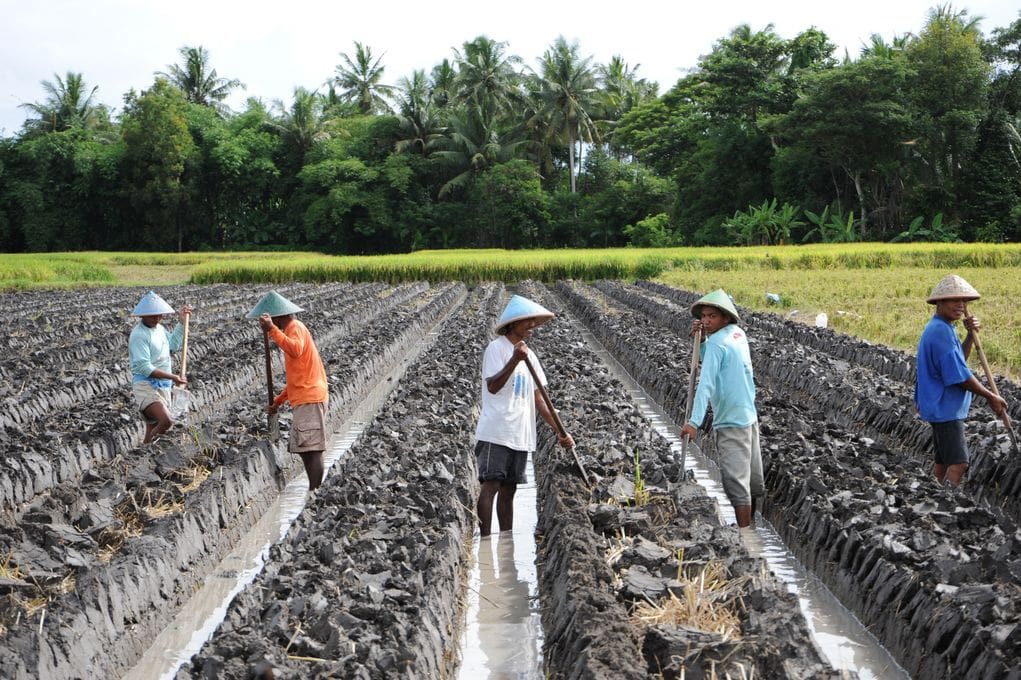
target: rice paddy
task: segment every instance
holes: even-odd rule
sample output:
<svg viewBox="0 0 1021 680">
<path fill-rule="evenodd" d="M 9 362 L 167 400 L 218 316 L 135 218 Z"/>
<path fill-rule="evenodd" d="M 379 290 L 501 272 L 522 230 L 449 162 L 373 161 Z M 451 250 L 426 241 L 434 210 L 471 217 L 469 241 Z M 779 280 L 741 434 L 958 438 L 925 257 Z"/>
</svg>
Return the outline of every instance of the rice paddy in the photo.
<svg viewBox="0 0 1021 680">
<path fill-rule="evenodd" d="M 1021 244 L 918 244 L 855 243 L 763 247 L 571 250 L 449 250 L 375 256 L 332 256 L 307 252 L 114 253 L 96 252 L 40 254 L 4 254 L 0 260 L 0 290 L 128 285 L 165 286 L 174 284 L 320 282 L 344 280 L 397 282 L 413 280 L 441 281 L 458 280 L 471 284 L 486 280 L 513 282 L 528 279 L 551 282 L 561 279 L 650 279 L 702 293 L 722 286 L 739 305 L 814 324 L 817 314 L 826 313 L 828 326 L 866 340 L 913 352 L 922 328 L 933 311 L 924 299 L 941 276 L 952 272 L 963 276 L 984 295 L 969 308 L 982 322 L 983 348 L 994 371 L 1015 379 L 1021 376 L 1021 314 L 1013 304 L 1021 277 Z"/>
</svg>

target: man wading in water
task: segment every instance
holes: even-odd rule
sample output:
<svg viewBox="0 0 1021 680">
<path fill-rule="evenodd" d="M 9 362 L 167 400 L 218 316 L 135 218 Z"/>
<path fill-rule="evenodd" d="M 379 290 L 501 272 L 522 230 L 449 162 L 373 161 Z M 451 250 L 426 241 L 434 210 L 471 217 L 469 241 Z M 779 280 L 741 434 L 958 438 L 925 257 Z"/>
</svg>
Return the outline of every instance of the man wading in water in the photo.
<svg viewBox="0 0 1021 680">
<path fill-rule="evenodd" d="M 301 457 L 306 471 L 310 491 L 318 488 L 324 476 L 323 453 L 326 447 L 326 432 L 325 417 L 328 400 L 327 378 L 318 350 L 307 327 L 295 317 L 296 313 L 304 310 L 274 291 L 270 291 L 249 314 L 249 318 L 258 318 L 261 327 L 284 353 L 286 385 L 265 410 L 273 415 L 286 402 L 290 402 L 293 412 L 288 451 Z"/>
<path fill-rule="evenodd" d="M 536 411 L 555 430 L 554 418 L 546 406 L 525 362 L 527 356 L 542 385 L 546 386 L 546 378 L 537 357 L 527 346 L 525 341 L 531 338 L 534 329 L 552 319 L 554 315 L 542 306 L 524 297 L 515 295 L 510 300 L 496 325 L 497 337 L 485 349 L 482 368 L 482 409 L 477 426 L 475 451 L 481 487 L 477 507 L 481 536 L 490 536 L 493 505 L 495 497 L 500 531 L 511 531 L 513 522 L 513 501 L 517 485 L 527 481 L 525 472 L 528 453 L 536 449 Z M 568 449 L 574 446 L 573 438 L 568 434 L 558 438 L 560 445 Z"/>
<path fill-rule="evenodd" d="M 969 453 L 964 434 L 964 422 L 969 410 L 973 393 L 985 398 L 994 412 L 1002 418 L 1007 404 L 1002 398 L 984 387 L 972 373 L 966 363 L 974 344 L 974 334 L 981 327 L 978 318 L 966 315 L 966 302 L 981 298 L 977 290 L 961 277 L 951 274 L 943 278 L 932 291 L 926 302 L 936 305 L 935 314 L 923 330 L 917 349 L 915 404 L 921 418 L 930 423 L 935 454 L 933 473 L 937 480 L 957 487 L 969 466 Z M 958 338 L 953 324 L 962 319 L 967 332 L 963 344 Z"/>
<path fill-rule="evenodd" d="M 184 335 L 184 324 L 180 322 L 169 336 L 160 322 L 162 315 L 175 313 L 169 304 L 154 292 L 150 291 L 141 299 L 132 312 L 133 316 L 140 317 L 140 321 L 132 330 L 128 343 L 129 361 L 132 373 L 132 396 L 134 403 L 146 422 L 143 444 L 149 444 L 174 425 L 170 413 L 172 386 L 187 384 L 187 380 L 179 375 L 171 373 L 172 368 L 170 354 L 180 349 Z M 181 308 L 180 317 L 182 321 L 192 312 L 192 307 L 186 304 Z"/>
<path fill-rule="evenodd" d="M 706 415 L 707 406 L 711 404 L 713 411 L 713 424 L 724 490 L 734 508 L 737 524 L 741 528 L 750 526 L 753 520 L 755 498 L 764 494 L 764 489 L 754 382 L 748 342 L 744 331 L 738 326 L 739 316 L 730 298 L 721 288 L 704 296 L 691 306 L 694 334 L 700 326 L 705 339 L 700 349 L 702 368 L 691 412 L 680 432 L 681 437 L 694 438 Z"/>
</svg>

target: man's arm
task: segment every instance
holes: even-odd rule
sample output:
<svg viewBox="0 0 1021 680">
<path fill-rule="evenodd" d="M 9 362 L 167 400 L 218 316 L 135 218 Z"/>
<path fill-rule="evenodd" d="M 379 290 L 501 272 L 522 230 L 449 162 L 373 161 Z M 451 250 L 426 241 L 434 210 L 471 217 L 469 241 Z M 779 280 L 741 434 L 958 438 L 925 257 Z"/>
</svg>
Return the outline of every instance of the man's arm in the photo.
<svg viewBox="0 0 1021 680">
<path fill-rule="evenodd" d="M 511 357 L 501 370 L 492 376 L 486 378 L 486 383 L 488 391 L 492 394 L 496 394 L 504 387 L 516 368 L 517 364 L 527 356 L 528 350 L 527 346 L 523 340 L 514 345 L 514 351 Z"/>
</svg>

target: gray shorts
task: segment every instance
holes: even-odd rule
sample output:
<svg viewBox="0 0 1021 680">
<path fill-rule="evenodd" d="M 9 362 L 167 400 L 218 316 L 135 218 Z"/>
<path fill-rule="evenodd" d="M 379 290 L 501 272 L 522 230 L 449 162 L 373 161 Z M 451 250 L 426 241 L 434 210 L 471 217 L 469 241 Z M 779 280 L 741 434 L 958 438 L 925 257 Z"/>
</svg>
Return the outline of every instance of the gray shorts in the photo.
<svg viewBox="0 0 1021 680">
<path fill-rule="evenodd" d="M 720 428 L 715 430 L 716 444 L 718 452 L 718 461 L 725 493 L 733 506 L 744 506 L 751 505 L 752 498 L 764 495 L 764 487 L 758 423 L 744 428 Z"/>
<path fill-rule="evenodd" d="M 479 482 L 492 481 L 498 481 L 505 483 L 523 484 L 527 482 L 526 468 L 528 455 L 526 451 L 518 451 L 498 444 L 482 441 L 477 441 L 475 450 L 478 472 L 478 478 Z"/>
<path fill-rule="evenodd" d="M 954 420 L 940 423 L 930 423 L 932 430 L 932 435 L 935 454 L 935 464 L 946 466 L 960 464 L 967 464 L 971 461 L 964 431 L 964 420 Z"/>
<path fill-rule="evenodd" d="M 293 413 L 288 450 L 292 453 L 301 453 L 320 452 L 326 450 L 325 402 L 301 404 L 292 408 Z"/>
</svg>

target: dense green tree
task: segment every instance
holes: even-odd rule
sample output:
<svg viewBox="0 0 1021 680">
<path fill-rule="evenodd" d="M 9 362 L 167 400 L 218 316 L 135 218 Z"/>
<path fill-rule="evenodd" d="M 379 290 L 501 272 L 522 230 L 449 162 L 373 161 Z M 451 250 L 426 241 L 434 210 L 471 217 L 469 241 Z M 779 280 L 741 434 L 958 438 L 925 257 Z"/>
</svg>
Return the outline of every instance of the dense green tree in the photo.
<svg viewBox="0 0 1021 680">
<path fill-rule="evenodd" d="M 392 110 L 387 99 L 393 91 L 393 87 L 382 82 L 386 68 L 382 64 L 382 55 L 374 59 L 371 47 L 355 41 L 355 52 L 353 58 L 344 52 L 340 54 L 343 63 L 336 66 L 333 82 L 340 90 L 340 100 L 356 105 L 359 113 L 363 115 L 374 113 L 387 113 Z"/>
<path fill-rule="evenodd" d="M 983 57 L 980 33 L 975 22 L 967 19 L 967 11 L 954 12 L 949 5 L 933 9 L 917 39 L 910 41 L 904 52 L 914 74 L 908 91 L 917 123 L 918 137 L 914 147 L 918 160 L 915 168 L 925 188 L 916 197 L 917 206 L 932 211 L 943 211 L 953 218 L 957 215 L 954 204 L 955 184 L 964 160 L 970 155 L 977 140 L 977 130 L 986 105 L 985 89 L 991 69 Z"/>
<path fill-rule="evenodd" d="M 911 112 L 903 94 L 913 75 L 905 60 L 867 57 L 856 62 L 817 72 L 807 80 L 802 95 L 794 104 L 790 112 L 767 120 L 765 126 L 780 144 L 801 148 L 816 154 L 834 173 L 827 173 L 836 194 L 831 198 L 838 204 L 854 205 L 864 231 L 873 217 L 879 219 L 880 229 L 874 236 L 880 236 L 901 224 L 902 178 L 908 167 L 910 143 L 914 137 Z M 799 153 L 794 155 L 803 170 L 805 161 L 811 162 L 807 154 Z M 773 168 L 791 168 L 778 163 Z"/>
<path fill-rule="evenodd" d="M 540 236 L 547 231 L 550 218 L 548 204 L 549 200 L 542 188 L 538 174 L 531 163 L 518 159 L 495 165 L 480 173 L 476 178 L 468 197 L 468 205 L 474 214 L 476 227 L 476 242 L 472 244 L 481 247 L 519 248 L 540 246 Z"/>
<path fill-rule="evenodd" d="M 201 45 L 197 47 L 183 46 L 178 50 L 182 60 L 181 64 L 169 64 L 167 72 L 156 72 L 155 76 L 164 78 L 183 93 L 186 100 L 192 103 L 213 108 L 223 116 L 230 112 L 224 102 L 234 89 L 247 87 L 239 80 L 220 77 L 215 69 L 210 67 L 210 53 Z"/>
<path fill-rule="evenodd" d="M 202 136 L 201 151 L 204 162 L 200 192 L 206 197 L 209 229 L 206 244 L 220 248 L 268 245 L 279 238 L 278 207 L 282 199 L 280 172 L 274 160 L 283 141 L 274 129 L 269 113 L 259 101 L 249 100 L 247 110 L 227 122 L 209 125 Z"/>
<path fill-rule="evenodd" d="M 138 224 L 136 245 L 140 248 L 180 251 L 195 245 L 184 237 L 188 227 L 182 218 L 189 199 L 184 175 L 186 167 L 195 151 L 195 145 L 188 128 L 188 104 L 181 92 L 160 77 L 151 88 L 137 97 L 130 95 L 126 98 L 122 127 L 125 150 L 125 171 L 128 199 L 134 209 Z"/>
</svg>

